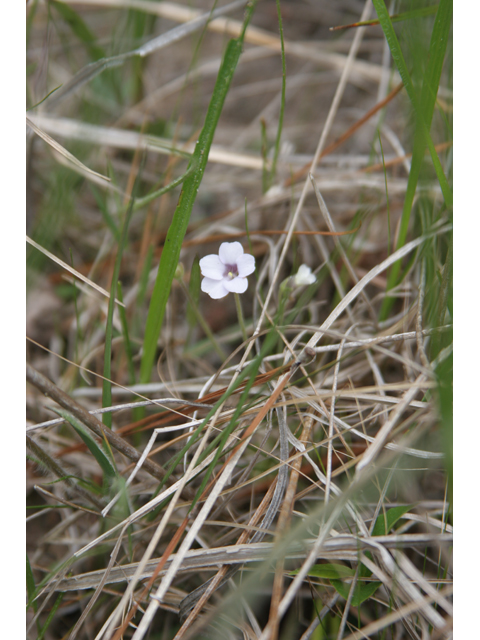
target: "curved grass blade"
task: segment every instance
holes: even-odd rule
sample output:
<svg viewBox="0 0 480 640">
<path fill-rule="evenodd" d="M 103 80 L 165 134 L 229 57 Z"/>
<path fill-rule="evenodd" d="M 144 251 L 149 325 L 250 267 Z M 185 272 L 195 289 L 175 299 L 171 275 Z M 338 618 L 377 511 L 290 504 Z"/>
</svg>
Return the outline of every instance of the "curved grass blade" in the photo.
<svg viewBox="0 0 480 640">
<path fill-rule="evenodd" d="M 155 357 L 156 348 L 172 283 L 178 263 L 182 244 L 196 197 L 206 166 L 210 149 L 219 118 L 242 50 L 244 35 L 256 4 L 256 0 L 249 5 L 247 10 L 242 33 L 238 38 L 229 41 L 217 78 L 202 130 L 189 165 L 194 170 L 184 181 L 172 222 L 169 228 L 161 256 L 158 272 L 147 317 L 140 374 L 140 381 L 144 383 L 149 381 Z"/>
<path fill-rule="evenodd" d="M 62 409 L 53 406 L 51 409 L 65 419 L 76 431 L 95 458 L 108 479 L 112 479 L 116 477 L 117 473 L 111 461 L 95 440 L 88 429 L 70 413 Z"/>
</svg>

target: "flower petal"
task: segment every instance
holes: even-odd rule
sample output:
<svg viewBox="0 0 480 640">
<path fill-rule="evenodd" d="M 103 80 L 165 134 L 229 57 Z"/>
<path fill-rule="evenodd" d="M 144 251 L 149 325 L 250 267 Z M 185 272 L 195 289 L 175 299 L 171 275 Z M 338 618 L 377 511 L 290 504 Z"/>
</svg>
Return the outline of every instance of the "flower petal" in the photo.
<svg viewBox="0 0 480 640">
<path fill-rule="evenodd" d="M 245 292 L 248 287 L 248 279 L 240 277 L 236 277 L 236 278 L 229 280 L 226 279 L 223 283 L 225 287 L 228 291 L 237 293 L 241 293 Z"/>
<path fill-rule="evenodd" d="M 242 245 L 238 242 L 230 242 L 232 243 L 225 242 L 220 245 L 219 252 L 219 257 L 221 261 L 224 265 L 236 265 L 238 260 L 244 253 Z"/>
<path fill-rule="evenodd" d="M 218 255 L 214 254 L 210 254 L 202 258 L 199 262 L 200 267 L 202 275 L 208 278 L 215 280 L 221 280 L 224 274 L 225 268 Z"/>
<path fill-rule="evenodd" d="M 225 297 L 229 292 L 224 285 L 225 281 L 222 280 L 220 281 L 205 277 L 202 281 L 201 286 L 201 290 L 206 293 L 213 299 L 219 299 Z"/>
<path fill-rule="evenodd" d="M 251 274 L 255 271 L 255 257 L 249 254 L 244 254 L 237 259 L 237 267 L 239 276 L 245 277 Z"/>
</svg>

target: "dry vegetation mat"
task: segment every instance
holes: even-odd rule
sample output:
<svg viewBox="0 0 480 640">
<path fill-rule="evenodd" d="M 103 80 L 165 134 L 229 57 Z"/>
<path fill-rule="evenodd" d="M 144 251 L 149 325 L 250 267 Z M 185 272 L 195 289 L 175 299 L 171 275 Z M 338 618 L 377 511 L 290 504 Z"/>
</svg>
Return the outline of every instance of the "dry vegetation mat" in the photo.
<svg viewBox="0 0 480 640">
<path fill-rule="evenodd" d="M 452 119 L 451 0 L 386 3 L 382 0 L 197 0 L 183 3 L 152 0 L 27 0 L 27 638 L 68 640 L 173 639 L 446 639 L 452 637 Z"/>
</svg>

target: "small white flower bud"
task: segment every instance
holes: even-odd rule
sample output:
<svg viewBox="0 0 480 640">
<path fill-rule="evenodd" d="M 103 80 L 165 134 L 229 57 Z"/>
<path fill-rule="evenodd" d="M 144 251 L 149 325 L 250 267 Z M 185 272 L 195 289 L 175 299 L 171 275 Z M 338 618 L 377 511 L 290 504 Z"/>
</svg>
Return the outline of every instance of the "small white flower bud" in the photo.
<svg viewBox="0 0 480 640">
<path fill-rule="evenodd" d="M 303 264 L 299 268 L 297 274 L 293 278 L 294 286 L 297 287 L 313 284 L 316 280 L 315 276 L 307 265 Z"/>
</svg>

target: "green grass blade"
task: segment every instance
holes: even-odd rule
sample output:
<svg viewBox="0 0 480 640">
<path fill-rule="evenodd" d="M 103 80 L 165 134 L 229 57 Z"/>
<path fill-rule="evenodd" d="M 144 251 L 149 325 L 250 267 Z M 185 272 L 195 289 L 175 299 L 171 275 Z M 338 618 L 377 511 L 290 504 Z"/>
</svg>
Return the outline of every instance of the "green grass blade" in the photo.
<svg viewBox="0 0 480 640">
<path fill-rule="evenodd" d="M 450 30 L 452 11 L 452 0 L 440 0 L 431 38 L 428 61 L 421 92 L 422 97 L 418 98 L 389 15 L 383 0 L 373 0 L 374 5 L 392 55 L 405 86 L 416 116 L 416 121 L 411 168 L 409 176 L 396 248 L 400 248 L 405 244 L 413 203 L 426 146 L 428 146 L 437 175 L 447 206 L 451 206 L 453 201 L 452 192 L 443 172 L 429 132 L 433 116 L 434 108 Z M 398 283 L 401 265 L 398 261 L 393 265 L 388 278 L 387 291 Z M 386 318 L 393 303 L 392 298 L 385 298 L 380 315 L 381 320 Z"/>
<path fill-rule="evenodd" d="M 116 241 L 119 242 L 120 240 L 120 231 L 118 227 L 110 213 L 107 206 L 106 201 L 100 194 L 94 184 L 89 182 L 89 187 L 95 199 L 97 205 L 101 213 L 105 223 L 107 225 Z"/>
<path fill-rule="evenodd" d="M 452 12 L 452 0 L 441 0 L 436 17 L 430 43 L 429 58 L 422 88 L 422 95 L 420 101 L 417 95 L 398 41 L 391 19 L 385 6 L 384 0 L 373 0 L 373 2 L 392 55 L 419 121 L 420 129 L 428 140 L 429 131 L 442 68 L 449 35 Z M 424 112 L 422 106 L 426 108 Z"/>
<path fill-rule="evenodd" d="M 285 51 L 283 29 L 283 25 L 281 15 L 280 1 L 276 0 L 279 29 L 281 48 L 282 70 L 282 81 L 281 100 L 278 125 L 271 170 L 268 182 L 268 187 L 270 187 L 275 178 L 277 161 L 278 161 L 283 123 L 285 107 L 286 83 L 286 70 Z"/>
<path fill-rule="evenodd" d="M 50 624 L 55 616 L 56 612 L 60 605 L 64 597 L 64 592 L 60 592 L 55 602 L 50 611 L 46 621 L 44 625 L 38 635 L 36 640 L 42 640 Z"/>
<path fill-rule="evenodd" d="M 139 173 L 136 178 L 128 208 L 126 212 L 114 267 L 107 316 L 105 336 L 105 340 L 103 380 L 102 407 L 107 407 L 112 405 L 111 379 L 111 360 L 112 348 L 113 326 L 113 314 L 122 257 L 127 240 L 128 230 L 133 211 L 135 197 L 139 181 L 140 169 Z M 111 428 L 112 424 L 112 417 L 110 412 L 103 413 L 102 420 L 107 427 Z"/>
<path fill-rule="evenodd" d="M 391 222 L 390 201 L 388 193 L 388 181 L 387 170 L 386 170 L 384 154 L 380 132 L 378 129 L 378 138 L 382 157 L 382 161 L 384 176 L 385 188 L 387 211 L 387 223 L 388 227 L 387 240 L 387 254 L 390 255 L 391 253 Z"/>
<path fill-rule="evenodd" d="M 129 375 L 129 381 L 131 385 L 135 384 L 135 369 L 133 361 L 133 353 L 130 340 L 125 307 L 119 306 L 119 312 L 123 335 L 125 352 L 127 359 L 127 363 Z M 123 296 L 121 283 L 119 280 L 117 284 L 118 290 L 118 300 L 123 303 Z"/>
<path fill-rule="evenodd" d="M 356 572 L 352 568 L 336 563 L 328 563 L 326 564 L 317 564 L 312 566 L 307 575 L 313 577 L 327 579 L 352 578 Z M 296 575 L 299 573 L 299 569 L 290 572 L 290 575 Z"/>
<path fill-rule="evenodd" d="M 152 244 L 150 244 L 147 250 L 144 262 L 139 280 L 138 292 L 136 304 L 138 309 L 143 305 L 148 284 L 148 278 L 152 265 L 154 248 Z"/>
<path fill-rule="evenodd" d="M 453 285 L 452 279 L 453 275 L 453 253 L 451 241 L 447 250 L 444 266 L 442 272 L 437 274 L 437 278 L 440 282 L 440 286 L 437 294 L 437 288 L 429 287 L 428 292 L 435 291 L 435 297 L 432 296 L 432 318 L 434 326 L 439 327 L 444 325 L 447 317 L 447 312 L 453 319 L 453 293 L 452 289 Z M 432 359 L 435 359 L 439 354 L 441 350 L 451 344 L 453 338 L 449 331 L 447 334 L 434 334 L 432 337 L 431 347 L 430 351 Z"/>
<path fill-rule="evenodd" d="M 126 24 L 130 31 L 130 36 L 132 39 L 133 47 L 145 40 L 151 38 L 154 25 L 156 20 L 156 16 L 147 13 L 143 11 L 133 10 L 129 10 Z M 144 80 L 145 58 L 139 57 L 132 58 L 132 92 L 135 101 L 140 101 L 144 96 Z"/>
<path fill-rule="evenodd" d="M 60 88 L 63 85 L 59 85 L 53 89 L 39 101 L 33 105 L 27 108 L 26 111 L 27 112 L 31 111 L 39 106 Z"/>
<path fill-rule="evenodd" d="M 38 608 L 38 604 L 35 598 L 37 591 L 36 587 L 33 573 L 29 559 L 26 553 L 26 581 L 28 602 L 27 603 L 27 610 L 31 605 L 36 614 Z M 37 632 L 40 633 L 40 624 L 37 618 Z"/>
<path fill-rule="evenodd" d="M 249 227 L 248 222 L 247 198 L 245 198 L 245 227 L 250 253 L 253 254 L 253 247 L 250 235 Z M 255 278 L 258 279 L 257 268 L 256 264 L 255 267 Z"/>
<path fill-rule="evenodd" d="M 189 167 L 193 169 L 192 173 L 185 179 L 173 219 L 168 231 L 161 257 L 157 276 L 151 300 L 146 324 L 140 375 L 140 381 L 144 383 L 149 381 L 155 357 L 156 348 L 172 283 L 178 263 L 182 244 L 196 197 L 206 166 L 210 149 L 218 121 L 242 50 L 244 33 L 253 13 L 256 0 L 248 7 L 242 33 L 238 39 L 234 39 L 229 42 L 218 75 L 206 116 L 204 125 L 195 148 Z"/>
<path fill-rule="evenodd" d="M 451 25 L 453 9 L 452 0 L 440 0 L 439 6 L 434 25 L 431 38 L 428 61 L 420 98 L 420 113 L 423 117 L 426 130 L 426 141 L 445 201 L 448 207 L 453 206 L 453 196 L 430 135 L 430 130 L 446 51 Z"/>
<path fill-rule="evenodd" d="M 60 408 L 52 407 L 52 410 L 59 414 L 62 417 L 74 428 L 97 461 L 107 478 L 111 479 L 115 478 L 117 474 L 116 470 L 111 461 L 102 449 L 97 443 L 89 430 L 78 420 L 70 413 Z"/>
<path fill-rule="evenodd" d="M 448 474 L 448 497 L 451 502 L 453 499 L 453 353 L 450 353 L 448 357 L 436 367 L 435 372 L 438 385 L 437 392 L 437 404 L 440 417 L 440 428 L 442 447 L 444 452 L 446 464 L 446 471 Z"/>
<path fill-rule="evenodd" d="M 69 26 L 72 31 L 79 40 L 84 44 L 93 60 L 97 60 L 105 56 L 104 50 L 96 44 L 96 39 L 86 24 L 76 11 L 64 3 L 57 0 L 51 0 L 50 3 L 58 12 Z"/>
<path fill-rule="evenodd" d="M 262 168 L 262 193 L 266 193 L 268 189 L 269 185 L 269 178 L 267 166 L 268 164 L 268 143 L 267 128 L 265 120 L 262 118 L 260 119 L 261 141 L 261 146 Z"/>
<path fill-rule="evenodd" d="M 29 561 L 28 554 L 26 556 L 26 581 L 28 600 L 31 601 L 34 597 L 36 593 L 36 588 L 32 569 Z M 37 609 L 37 603 L 33 601 L 33 607 L 36 612 Z"/>
<path fill-rule="evenodd" d="M 411 19 L 417 18 L 424 17 L 435 14 L 438 9 L 438 5 L 433 5 L 431 6 L 423 7 L 409 11 L 400 14 L 392 15 L 391 18 L 392 22 L 399 22 Z M 378 24 L 378 21 L 372 21 L 370 22 Z"/>
<path fill-rule="evenodd" d="M 194 166 L 190 166 L 185 173 L 180 176 L 167 185 L 147 195 L 142 198 L 138 198 L 135 202 L 133 206 L 133 210 L 136 211 L 149 204 L 154 200 L 159 197 L 172 190 L 183 182 L 193 171 Z"/>
</svg>

